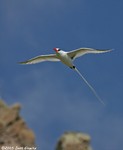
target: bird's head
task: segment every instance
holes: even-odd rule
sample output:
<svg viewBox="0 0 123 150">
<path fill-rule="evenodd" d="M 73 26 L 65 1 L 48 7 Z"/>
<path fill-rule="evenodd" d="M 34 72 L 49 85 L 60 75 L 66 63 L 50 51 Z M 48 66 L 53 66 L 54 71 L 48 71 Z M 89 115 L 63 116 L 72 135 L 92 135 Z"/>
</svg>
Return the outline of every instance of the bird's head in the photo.
<svg viewBox="0 0 123 150">
<path fill-rule="evenodd" d="M 53 50 L 57 53 L 62 49 L 59 48 L 53 48 Z"/>
</svg>

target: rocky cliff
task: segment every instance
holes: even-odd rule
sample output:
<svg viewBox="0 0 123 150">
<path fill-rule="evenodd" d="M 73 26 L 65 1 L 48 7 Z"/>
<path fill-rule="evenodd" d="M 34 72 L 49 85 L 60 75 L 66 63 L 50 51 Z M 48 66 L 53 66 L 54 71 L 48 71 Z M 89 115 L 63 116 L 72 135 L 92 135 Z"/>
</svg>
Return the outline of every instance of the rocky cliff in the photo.
<svg viewBox="0 0 123 150">
<path fill-rule="evenodd" d="M 0 102 L 0 148 L 4 150 L 6 147 L 10 147 L 11 150 L 13 149 L 11 148 L 15 149 L 15 147 L 23 147 L 23 148 L 28 146 L 29 147 L 34 147 L 35 145 L 35 138 L 34 134 L 32 130 L 28 128 L 25 122 L 19 114 L 21 106 L 19 105 L 21 104 L 16 104 L 12 106 L 7 106 L 1 99 Z"/>
<path fill-rule="evenodd" d="M 1 99 L 0 102 L 0 149 L 3 150 L 40 150 L 39 148 L 35 146 L 35 136 L 32 130 L 28 128 L 25 122 L 21 116 L 19 115 L 20 109 L 21 108 L 20 104 L 16 104 L 12 106 L 7 106 Z M 75 132 L 71 131 L 73 132 L 65 132 L 59 139 L 56 145 L 56 150 L 92 150 L 90 146 L 90 136 L 86 134 L 84 134 L 80 132 Z"/>
</svg>

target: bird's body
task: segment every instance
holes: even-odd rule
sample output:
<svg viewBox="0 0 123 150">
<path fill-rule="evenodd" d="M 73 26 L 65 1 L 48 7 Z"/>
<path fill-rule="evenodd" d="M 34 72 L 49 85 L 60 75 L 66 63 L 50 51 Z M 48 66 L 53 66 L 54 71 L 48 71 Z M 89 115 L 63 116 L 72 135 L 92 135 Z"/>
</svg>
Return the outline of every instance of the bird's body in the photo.
<svg viewBox="0 0 123 150">
<path fill-rule="evenodd" d="M 97 98 L 98 98 L 99 101 L 104 104 L 103 102 L 97 94 L 93 87 L 91 86 L 78 70 L 73 63 L 73 61 L 77 58 L 86 54 L 93 53 L 95 54 L 100 53 L 110 52 L 111 50 L 112 49 L 106 50 L 98 50 L 90 48 L 81 48 L 67 52 L 64 51 L 59 48 L 54 48 L 54 50 L 56 53 L 57 54 L 42 55 L 38 56 L 23 62 L 19 62 L 22 64 L 33 64 L 42 62 L 47 61 L 60 61 L 64 64 L 72 69 L 74 69 L 81 77 L 89 87 Z"/>
<path fill-rule="evenodd" d="M 67 52 L 60 50 L 58 54 L 57 52 L 56 55 L 60 60 L 61 62 L 71 68 L 73 68 L 74 64 L 73 66 L 73 61 L 72 60 L 67 53 Z"/>
</svg>

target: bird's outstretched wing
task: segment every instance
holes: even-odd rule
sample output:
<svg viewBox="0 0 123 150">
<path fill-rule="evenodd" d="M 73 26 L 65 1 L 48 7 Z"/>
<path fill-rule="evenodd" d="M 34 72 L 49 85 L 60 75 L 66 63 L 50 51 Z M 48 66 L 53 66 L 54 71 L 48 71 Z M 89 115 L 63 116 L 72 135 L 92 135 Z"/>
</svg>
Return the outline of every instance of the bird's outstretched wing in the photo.
<svg viewBox="0 0 123 150">
<path fill-rule="evenodd" d="M 48 55 L 40 55 L 36 57 L 30 59 L 26 61 L 20 62 L 20 64 L 32 64 L 39 63 L 45 61 L 60 61 L 55 54 L 52 54 Z"/>
<path fill-rule="evenodd" d="M 85 54 L 94 53 L 103 53 L 112 51 L 112 49 L 102 50 L 90 48 L 78 48 L 80 49 L 73 50 L 67 53 L 68 55 L 71 59 L 74 59 L 81 56 Z"/>
</svg>

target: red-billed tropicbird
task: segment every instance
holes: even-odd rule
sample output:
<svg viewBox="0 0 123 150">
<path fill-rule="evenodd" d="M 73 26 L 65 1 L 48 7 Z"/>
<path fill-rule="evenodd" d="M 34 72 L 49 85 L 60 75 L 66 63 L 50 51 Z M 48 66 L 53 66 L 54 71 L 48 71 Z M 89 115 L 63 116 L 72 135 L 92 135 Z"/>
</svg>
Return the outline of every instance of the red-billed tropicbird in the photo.
<svg viewBox="0 0 123 150">
<path fill-rule="evenodd" d="M 98 95 L 95 90 L 88 82 L 79 71 L 75 66 L 73 63 L 74 60 L 79 57 L 86 54 L 93 53 L 95 54 L 100 53 L 110 52 L 112 50 L 110 49 L 105 50 L 101 50 L 90 48 L 81 48 L 67 52 L 64 51 L 59 48 L 55 48 L 53 50 L 57 53 L 53 54 L 45 55 L 40 55 L 38 56 L 23 62 L 19 62 L 22 64 L 32 64 L 39 63 L 45 61 L 60 61 L 64 64 L 71 68 L 72 69 L 74 69 L 80 76 L 89 87 L 94 94 L 101 103 L 104 104 L 104 103 Z"/>
</svg>

